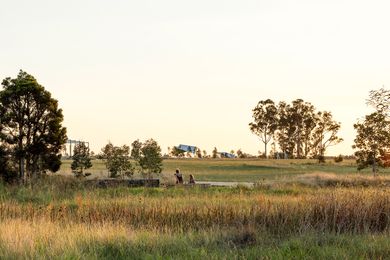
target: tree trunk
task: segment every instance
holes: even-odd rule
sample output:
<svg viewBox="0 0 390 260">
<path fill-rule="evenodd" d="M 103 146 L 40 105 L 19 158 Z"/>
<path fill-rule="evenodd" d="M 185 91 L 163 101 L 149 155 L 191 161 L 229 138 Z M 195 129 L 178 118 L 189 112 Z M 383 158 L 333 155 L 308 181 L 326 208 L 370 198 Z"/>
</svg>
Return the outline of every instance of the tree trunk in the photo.
<svg viewBox="0 0 390 260">
<path fill-rule="evenodd" d="M 25 176 L 24 168 L 25 164 L 24 162 L 25 162 L 24 158 L 20 158 L 19 161 L 19 177 L 22 182 L 24 182 Z"/>
<path fill-rule="evenodd" d="M 18 147 L 19 165 L 19 177 L 21 181 L 24 181 L 25 176 L 25 172 L 24 167 L 25 169 L 25 164 L 24 160 L 25 160 L 24 156 L 22 152 L 23 146 L 23 137 L 20 133 L 20 136 L 18 142 Z M 21 134 L 21 127 L 19 127 L 19 131 Z"/>
<path fill-rule="evenodd" d="M 377 175 L 377 165 L 375 156 L 374 155 L 373 169 L 372 167 L 374 177 L 378 176 Z"/>
<path fill-rule="evenodd" d="M 377 175 L 377 170 L 378 172 L 377 167 L 376 157 L 376 153 L 374 150 L 373 152 L 373 162 L 372 169 L 374 177 L 378 176 Z"/>
</svg>

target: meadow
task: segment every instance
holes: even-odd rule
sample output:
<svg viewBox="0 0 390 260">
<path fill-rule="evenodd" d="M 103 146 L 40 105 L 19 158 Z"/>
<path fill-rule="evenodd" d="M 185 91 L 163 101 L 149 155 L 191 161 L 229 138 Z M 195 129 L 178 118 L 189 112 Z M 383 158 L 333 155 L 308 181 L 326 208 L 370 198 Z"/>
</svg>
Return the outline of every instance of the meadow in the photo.
<svg viewBox="0 0 390 260">
<path fill-rule="evenodd" d="M 164 181 L 169 182 L 173 182 L 174 178 L 173 174 L 178 167 L 187 179 L 189 174 L 193 174 L 197 180 L 204 181 L 261 182 L 259 181 L 275 182 L 288 181 L 301 175 L 317 173 L 325 173 L 341 175 L 358 174 L 370 176 L 372 171 L 369 169 L 358 171 L 354 160 L 345 160 L 340 163 L 336 163 L 330 160 L 322 164 L 317 163 L 317 160 L 312 159 L 298 160 L 282 160 L 260 159 L 167 159 L 163 161 L 163 172 L 159 177 Z M 106 178 L 108 174 L 103 160 L 94 160 L 92 168 L 85 170 L 92 174 L 91 178 Z M 67 176 L 72 175 L 70 167 L 71 160 L 64 160 L 59 174 Z M 381 169 L 381 175 L 390 175 L 390 168 Z M 140 177 L 137 173 L 134 178 Z"/>
<path fill-rule="evenodd" d="M 72 177 L 65 162 L 60 175 L 47 177 L 22 187 L 0 185 L 0 259 L 7 259 L 102 259 L 264 259 L 386 259 L 390 254 L 390 173 L 384 169 L 379 178 L 372 177 L 369 170 L 357 173 L 353 160 L 337 164 L 333 162 L 321 165 L 311 160 L 290 160 L 286 161 L 264 160 L 191 160 L 165 160 L 163 180 L 169 184 L 175 168 L 180 168 L 184 174 L 194 174 L 198 180 L 248 181 L 255 182 L 255 187 L 214 187 L 164 186 L 160 188 L 93 188 Z M 97 176 L 104 172 L 104 165 L 98 161 L 90 171 Z"/>
</svg>

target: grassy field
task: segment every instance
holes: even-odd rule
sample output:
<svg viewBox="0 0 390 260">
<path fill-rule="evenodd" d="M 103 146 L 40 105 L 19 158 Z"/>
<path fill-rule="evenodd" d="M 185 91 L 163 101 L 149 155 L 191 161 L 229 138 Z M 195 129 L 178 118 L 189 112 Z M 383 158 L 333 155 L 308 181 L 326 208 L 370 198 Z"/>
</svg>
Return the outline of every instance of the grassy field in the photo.
<svg viewBox="0 0 390 260">
<path fill-rule="evenodd" d="M 354 160 L 345 160 L 340 163 L 335 163 L 330 160 L 324 164 L 318 164 L 316 160 L 276 160 L 254 159 L 168 159 L 163 161 L 163 173 L 161 177 L 163 181 L 174 181 L 173 174 L 178 167 L 187 179 L 190 173 L 195 176 L 196 180 L 203 181 L 235 181 L 239 182 L 280 181 L 284 181 L 304 174 L 323 173 L 331 173 L 339 175 L 356 174 L 371 175 L 370 169 L 366 169 L 358 173 L 356 165 Z M 96 177 L 105 177 L 108 175 L 103 160 L 94 160 L 92 168 L 87 170 Z M 64 175 L 72 175 L 70 168 L 71 160 L 64 160 L 61 168 L 60 173 Z M 390 175 L 390 169 L 382 169 L 381 175 Z"/>
<path fill-rule="evenodd" d="M 353 161 L 346 161 L 341 164 L 329 163 L 321 166 L 312 161 L 236 160 L 166 160 L 164 173 L 169 177 L 177 166 L 186 174 L 195 174 L 198 180 L 223 180 L 258 181 L 253 189 L 242 186 L 233 188 L 223 187 L 185 187 L 139 188 L 120 187 L 100 189 L 91 187 L 71 176 L 65 163 L 60 176 L 49 176 L 22 187 L 0 185 L 0 259 L 206 259 L 341 259 L 386 259 L 390 254 L 390 174 L 385 170 L 379 178 L 371 177 L 369 171 L 357 173 Z M 94 164 L 93 172 L 104 171 L 104 165 L 100 162 Z"/>
</svg>

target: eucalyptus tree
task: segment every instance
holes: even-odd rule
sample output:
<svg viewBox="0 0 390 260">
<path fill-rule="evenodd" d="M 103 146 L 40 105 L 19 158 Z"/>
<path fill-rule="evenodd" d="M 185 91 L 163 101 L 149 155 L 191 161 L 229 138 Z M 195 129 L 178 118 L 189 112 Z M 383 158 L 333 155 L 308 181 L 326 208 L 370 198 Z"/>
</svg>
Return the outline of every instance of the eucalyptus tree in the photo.
<svg viewBox="0 0 390 260">
<path fill-rule="evenodd" d="M 264 153 L 267 158 L 267 144 L 270 142 L 276 131 L 278 126 L 278 112 L 277 108 L 275 104 L 271 99 L 266 99 L 268 100 L 263 100 L 258 102 L 257 106 L 253 110 L 253 122 L 249 123 L 250 129 L 253 133 L 259 136 L 264 145 Z"/>
<path fill-rule="evenodd" d="M 341 124 L 333 119 L 331 112 L 323 111 L 325 112 L 317 112 L 317 122 L 316 126 L 314 130 L 313 138 L 314 142 L 313 149 L 313 155 L 319 157 L 323 157 L 328 147 L 335 145 L 343 141 L 343 139 L 338 136 L 338 131 L 340 130 Z"/>
<path fill-rule="evenodd" d="M 354 141 L 354 145 L 352 147 L 357 150 L 354 155 L 357 157 L 358 169 L 362 169 L 371 165 L 374 176 L 378 171 L 378 166 L 381 162 L 380 157 L 386 153 L 390 147 L 390 121 L 383 113 L 375 112 L 371 114 L 366 116 L 363 122 L 359 122 L 353 125 L 356 131 L 357 131 L 357 135 Z"/>
<path fill-rule="evenodd" d="M 3 89 L 0 92 L 0 141 L 5 145 L 12 156 L 13 160 L 17 162 L 18 178 L 24 180 L 30 177 L 39 175 L 49 170 L 54 172 L 59 170 L 61 163 L 61 156 L 60 152 L 67 139 L 66 134 L 66 128 L 62 127 L 63 117 L 62 110 L 58 108 L 58 101 L 51 96 L 51 93 L 41 86 L 33 76 L 21 70 L 16 78 L 5 78 L 2 82 Z"/>
<path fill-rule="evenodd" d="M 289 115 L 290 105 L 283 101 L 280 101 L 277 107 L 278 111 L 278 121 L 277 128 L 276 137 L 278 144 L 284 155 L 293 156 L 294 149 L 295 143 L 293 142 L 293 138 L 294 130 L 291 126 L 291 119 Z"/>
<path fill-rule="evenodd" d="M 290 116 L 292 121 L 292 125 L 294 126 L 295 130 L 294 134 L 295 138 L 296 154 L 297 158 L 307 157 L 312 147 L 312 135 L 313 131 L 317 124 L 317 119 L 315 111 L 315 107 L 311 103 L 303 101 L 302 99 L 293 100 L 290 112 Z"/>
<path fill-rule="evenodd" d="M 358 132 L 354 142 L 353 148 L 356 149 L 355 156 L 357 157 L 358 169 L 362 169 L 368 166 L 372 167 L 373 174 L 376 175 L 378 171 L 378 165 L 381 165 L 381 161 L 380 157 L 389 152 L 390 148 L 390 90 L 382 88 L 378 90 L 373 90 L 369 92 L 369 97 L 367 100 L 367 104 L 373 107 L 376 111 L 370 115 L 366 115 L 364 121 L 354 124 L 354 128 Z"/>
<path fill-rule="evenodd" d="M 378 113 L 382 113 L 388 116 L 389 116 L 390 112 L 390 90 L 383 88 L 382 88 L 378 90 L 371 90 L 369 93 L 369 97 L 367 100 L 367 104 L 373 107 Z"/>
<path fill-rule="evenodd" d="M 310 103 L 306 102 L 301 99 L 298 99 L 293 101 L 291 105 L 284 102 L 279 102 L 277 109 L 278 113 L 277 132 L 276 136 L 280 148 L 282 149 L 283 153 L 287 153 L 290 157 L 294 157 L 298 158 L 307 157 L 312 147 L 312 134 L 316 125 L 317 119 L 315 113 L 315 107 Z"/>
</svg>

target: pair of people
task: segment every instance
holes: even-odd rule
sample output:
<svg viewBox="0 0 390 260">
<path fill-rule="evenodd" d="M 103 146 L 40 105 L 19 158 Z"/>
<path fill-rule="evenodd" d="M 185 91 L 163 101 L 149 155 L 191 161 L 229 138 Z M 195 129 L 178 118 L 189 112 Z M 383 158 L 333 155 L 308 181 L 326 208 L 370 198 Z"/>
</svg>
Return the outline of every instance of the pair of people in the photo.
<svg viewBox="0 0 390 260">
<path fill-rule="evenodd" d="M 174 175 L 175 175 L 176 179 L 176 184 L 183 184 L 183 175 L 181 174 L 179 169 L 176 169 L 176 171 Z M 189 175 L 190 180 L 189 178 L 189 184 L 195 184 L 195 182 L 194 178 L 192 174 Z"/>
</svg>

